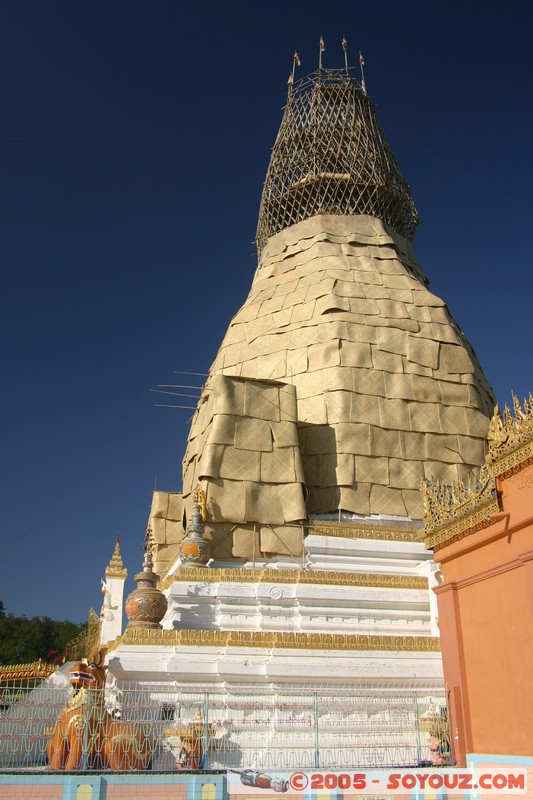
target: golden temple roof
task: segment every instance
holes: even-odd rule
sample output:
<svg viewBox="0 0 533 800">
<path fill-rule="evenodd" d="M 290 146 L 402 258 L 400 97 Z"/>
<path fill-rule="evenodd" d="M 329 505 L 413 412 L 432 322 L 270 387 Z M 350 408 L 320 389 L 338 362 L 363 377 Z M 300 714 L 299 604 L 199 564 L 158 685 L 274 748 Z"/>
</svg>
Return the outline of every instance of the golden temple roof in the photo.
<svg viewBox="0 0 533 800">
<path fill-rule="evenodd" d="M 44 680 L 56 671 L 60 665 L 56 664 L 51 664 L 39 659 L 38 661 L 30 663 L 7 665 L 0 665 L 0 685 L 5 685 L 14 681 L 25 680 Z"/>
</svg>

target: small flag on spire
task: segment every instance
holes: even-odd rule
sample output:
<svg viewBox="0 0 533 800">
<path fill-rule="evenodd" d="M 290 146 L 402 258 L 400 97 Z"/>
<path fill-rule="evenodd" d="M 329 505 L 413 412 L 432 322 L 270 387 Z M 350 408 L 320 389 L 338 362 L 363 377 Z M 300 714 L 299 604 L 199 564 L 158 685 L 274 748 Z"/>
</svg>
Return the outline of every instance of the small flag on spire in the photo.
<svg viewBox="0 0 533 800">
<path fill-rule="evenodd" d="M 359 51 L 359 58 L 361 73 L 361 87 L 364 94 L 367 95 L 367 91 L 364 73 L 364 69 L 365 63 L 363 55 L 361 51 Z"/>
<path fill-rule="evenodd" d="M 344 53 L 345 69 L 347 75 L 349 75 L 348 58 L 348 47 L 346 38 L 343 34 L 342 41 L 342 45 Z"/>
<path fill-rule="evenodd" d="M 322 54 L 325 50 L 325 45 L 324 40 L 322 36 L 320 36 L 319 49 L 319 68 L 321 71 L 322 67 Z"/>
<path fill-rule="evenodd" d="M 293 60 L 292 71 L 288 81 L 289 86 L 292 86 L 293 82 L 294 82 L 295 70 L 298 65 L 298 68 L 301 64 L 297 51 L 295 51 L 293 56 Z"/>
</svg>

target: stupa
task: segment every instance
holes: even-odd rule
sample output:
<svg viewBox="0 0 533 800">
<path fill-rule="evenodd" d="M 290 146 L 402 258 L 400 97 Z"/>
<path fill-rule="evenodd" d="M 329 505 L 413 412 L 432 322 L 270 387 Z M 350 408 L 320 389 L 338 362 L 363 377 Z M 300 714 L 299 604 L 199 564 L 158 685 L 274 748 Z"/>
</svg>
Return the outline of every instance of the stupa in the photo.
<svg viewBox="0 0 533 800">
<path fill-rule="evenodd" d="M 234 316 L 207 377 L 192 422 L 183 462 L 183 492 L 154 492 L 149 524 L 153 534 L 154 571 L 169 606 L 159 629 L 128 627 L 124 635 L 108 643 L 110 670 L 118 685 L 179 686 L 181 692 L 207 688 L 223 696 L 245 685 L 280 696 L 339 685 L 428 693 L 444 689 L 433 591 L 439 573 L 422 540 L 423 511 L 419 490 L 422 478 L 461 481 L 483 462 L 486 436 L 494 405 L 493 394 L 471 347 L 443 301 L 430 292 L 427 279 L 415 257 L 412 241 L 419 219 L 408 186 L 387 143 L 365 85 L 351 70 L 321 67 L 299 81 L 290 76 L 287 101 L 263 189 L 257 231 L 258 265 L 247 300 Z"/>
</svg>

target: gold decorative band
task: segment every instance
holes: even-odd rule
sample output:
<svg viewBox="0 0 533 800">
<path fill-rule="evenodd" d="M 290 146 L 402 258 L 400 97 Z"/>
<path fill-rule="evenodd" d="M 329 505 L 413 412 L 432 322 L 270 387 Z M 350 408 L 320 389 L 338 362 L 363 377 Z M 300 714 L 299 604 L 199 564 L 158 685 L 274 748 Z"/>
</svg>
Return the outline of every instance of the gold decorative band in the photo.
<svg viewBox="0 0 533 800">
<path fill-rule="evenodd" d="M 4 665 L 0 666 L 0 684 L 18 679 L 45 679 L 55 672 L 59 668 L 59 664 L 50 664 L 38 659 L 37 662 L 9 665 Z"/>
<path fill-rule="evenodd" d="M 484 527 L 488 527 L 491 523 L 491 517 L 500 511 L 499 504 L 497 498 L 493 498 L 467 515 L 454 519 L 445 526 L 434 532 L 428 534 L 426 538 L 426 547 L 435 551 L 439 550 L 451 543 L 458 541 L 471 533 Z"/>
<path fill-rule="evenodd" d="M 423 527 L 414 528 L 410 526 L 375 526 L 364 522 L 332 521 L 314 521 L 305 524 L 306 535 L 318 535 L 356 539 L 410 542 L 419 542 L 423 537 Z"/>
<path fill-rule="evenodd" d="M 121 645 L 216 647 L 220 648 L 237 647 L 248 647 L 288 649 L 372 651 L 433 652 L 440 652 L 440 639 L 436 637 L 347 634 L 237 631 L 189 630 L 165 630 L 127 629 L 124 634 L 108 645 L 108 651 L 114 650 Z"/>
<path fill-rule="evenodd" d="M 533 460 L 533 441 L 529 441 L 512 452 L 502 456 L 495 461 L 492 467 L 492 471 L 495 476 L 503 478 L 508 477 L 525 468 L 531 464 Z"/>
<path fill-rule="evenodd" d="M 378 588 L 411 589 L 420 589 L 424 590 L 428 588 L 427 578 L 418 576 L 390 575 L 367 573 L 343 573 L 328 571 L 289 569 L 265 569 L 223 568 L 181 567 L 173 575 L 166 578 L 159 584 L 159 589 L 167 589 L 175 582 L 200 583 L 271 583 L 308 584 L 373 587 Z"/>
<path fill-rule="evenodd" d="M 506 404 L 502 416 L 497 405 L 489 426 L 487 438 L 488 450 L 484 465 L 472 475 L 468 484 L 458 481 L 447 484 L 439 480 L 424 480 L 421 487 L 424 506 L 424 540 L 427 548 L 439 549 L 492 524 L 492 518 L 500 509 L 496 480 L 510 477 L 533 463 L 533 394 L 522 403 L 513 394 L 514 417 Z"/>
</svg>

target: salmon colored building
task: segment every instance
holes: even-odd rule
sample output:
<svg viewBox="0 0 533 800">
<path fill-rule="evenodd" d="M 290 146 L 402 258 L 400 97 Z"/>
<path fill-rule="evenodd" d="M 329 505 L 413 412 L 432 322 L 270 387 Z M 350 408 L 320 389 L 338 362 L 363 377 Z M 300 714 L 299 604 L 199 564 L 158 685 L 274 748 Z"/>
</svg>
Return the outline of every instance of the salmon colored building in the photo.
<svg viewBox="0 0 533 800">
<path fill-rule="evenodd" d="M 450 731 L 455 757 L 459 766 L 471 765 L 473 756 L 486 763 L 512 763 L 528 764 L 533 770 L 533 591 L 533 399 L 532 395 L 523 405 L 514 397 L 514 417 L 506 406 L 502 418 L 497 409 L 489 427 L 487 461 L 468 487 L 463 484 L 426 483 L 424 487 L 426 547 L 433 549 L 442 571 L 442 582 L 434 590 L 437 596 L 445 682 L 449 697 Z"/>
</svg>

